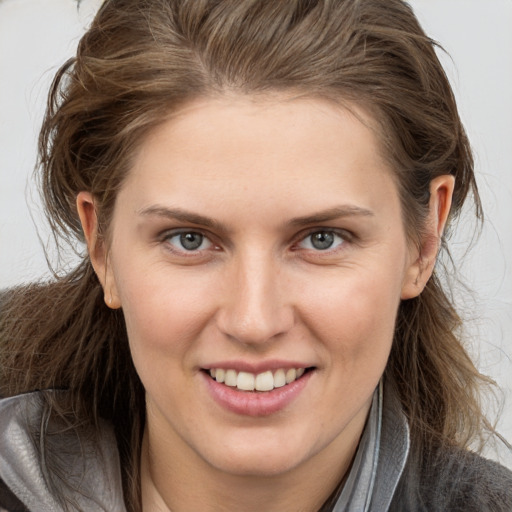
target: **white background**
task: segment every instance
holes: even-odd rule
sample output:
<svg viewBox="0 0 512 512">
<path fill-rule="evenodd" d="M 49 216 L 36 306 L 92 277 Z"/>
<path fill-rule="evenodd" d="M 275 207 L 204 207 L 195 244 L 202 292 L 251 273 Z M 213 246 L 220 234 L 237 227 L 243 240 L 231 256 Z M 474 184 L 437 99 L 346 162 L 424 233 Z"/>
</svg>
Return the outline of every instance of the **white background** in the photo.
<svg viewBox="0 0 512 512">
<path fill-rule="evenodd" d="M 480 369 L 493 377 L 504 391 L 504 404 L 498 429 L 512 441 L 512 175 L 512 0 L 412 0 L 412 4 L 429 35 L 441 43 L 451 56 L 440 55 L 455 90 L 461 112 L 475 150 L 479 185 L 483 198 L 486 220 L 484 229 L 474 248 L 466 253 L 472 239 L 471 223 L 461 223 L 462 232 L 453 243 L 460 275 L 474 292 L 460 290 L 459 295 L 468 333 L 468 345 Z M 49 83 L 58 66 L 73 54 L 80 36 L 100 2 L 96 0 L 83 0 L 79 13 L 74 0 L 0 0 L 0 288 L 40 278 L 47 270 L 42 244 L 46 244 L 48 235 L 30 176 L 35 162 L 37 134 L 42 117 Z M 40 242 L 34 222 L 39 228 Z"/>
</svg>

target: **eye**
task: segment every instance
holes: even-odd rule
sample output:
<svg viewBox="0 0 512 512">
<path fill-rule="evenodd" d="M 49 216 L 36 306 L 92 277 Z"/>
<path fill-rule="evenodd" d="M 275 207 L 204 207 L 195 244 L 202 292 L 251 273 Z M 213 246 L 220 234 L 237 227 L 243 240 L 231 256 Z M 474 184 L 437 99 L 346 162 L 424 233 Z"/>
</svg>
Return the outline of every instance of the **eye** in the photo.
<svg viewBox="0 0 512 512">
<path fill-rule="evenodd" d="M 319 251 L 323 251 L 336 248 L 344 243 L 344 239 L 335 231 L 323 230 L 312 232 L 298 244 L 300 248 L 305 249 Z"/>
<path fill-rule="evenodd" d="M 172 234 L 166 237 L 166 241 L 171 245 L 173 249 L 180 251 L 185 251 L 190 252 L 195 251 L 206 250 L 212 246 L 212 242 L 201 233 L 192 231 L 188 231 Z"/>
</svg>

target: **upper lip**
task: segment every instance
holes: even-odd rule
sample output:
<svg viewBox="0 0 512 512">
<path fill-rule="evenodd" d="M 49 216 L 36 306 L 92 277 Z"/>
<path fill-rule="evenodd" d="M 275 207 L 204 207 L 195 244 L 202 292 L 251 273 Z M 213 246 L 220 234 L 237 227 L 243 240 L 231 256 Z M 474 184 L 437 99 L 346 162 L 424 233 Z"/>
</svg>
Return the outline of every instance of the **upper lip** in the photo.
<svg viewBox="0 0 512 512">
<path fill-rule="evenodd" d="M 224 370 L 232 369 L 239 372 L 241 371 L 250 373 L 257 374 L 267 371 L 274 371 L 279 369 L 304 368 L 304 369 L 312 367 L 313 365 L 301 362 L 285 360 L 272 360 L 256 362 L 252 362 L 239 360 L 232 360 L 228 361 L 221 361 L 212 363 L 201 367 L 203 370 L 218 369 L 226 369 Z"/>
</svg>

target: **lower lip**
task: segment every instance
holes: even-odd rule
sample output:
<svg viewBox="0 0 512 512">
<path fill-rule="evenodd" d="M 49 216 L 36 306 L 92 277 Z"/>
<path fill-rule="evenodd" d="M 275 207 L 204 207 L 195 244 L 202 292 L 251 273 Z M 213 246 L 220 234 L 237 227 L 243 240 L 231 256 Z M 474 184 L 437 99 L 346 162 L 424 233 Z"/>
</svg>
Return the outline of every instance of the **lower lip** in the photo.
<svg viewBox="0 0 512 512">
<path fill-rule="evenodd" d="M 224 408 L 239 415 L 254 416 L 267 416 L 278 412 L 290 404 L 302 392 L 314 371 L 309 371 L 295 381 L 282 387 L 266 392 L 248 392 L 237 390 L 237 388 L 227 386 L 214 380 L 206 372 L 201 372 L 206 382 L 209 391 L 214 400 Z"/>
</svg>

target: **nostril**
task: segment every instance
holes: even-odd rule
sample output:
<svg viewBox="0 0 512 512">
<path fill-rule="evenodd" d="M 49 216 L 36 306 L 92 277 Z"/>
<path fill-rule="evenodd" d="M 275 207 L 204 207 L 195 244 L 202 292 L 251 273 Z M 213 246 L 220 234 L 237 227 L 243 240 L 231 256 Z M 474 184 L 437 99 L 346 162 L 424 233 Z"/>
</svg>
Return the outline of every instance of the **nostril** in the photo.
<svg viewBox="0 0 512 512">
<path fill-rule="evenodd" d="M 280 303 L 279 298 L 272 297 L 275 293 L 267 291 L 268 286 L 263 288 L 263 291 L 253 290 L 259 286 L 245 286 L 241 281 L 238 287 L 245 291 L 237 293 L 230 303 L 219 309 L 216 319 L 219 330 L 228 338 L 246 346 L 267 344 L 276 340 L 285 334 L 289 334 L 295 323 L 295 315 L 292 307 Z"/>
</svg>

